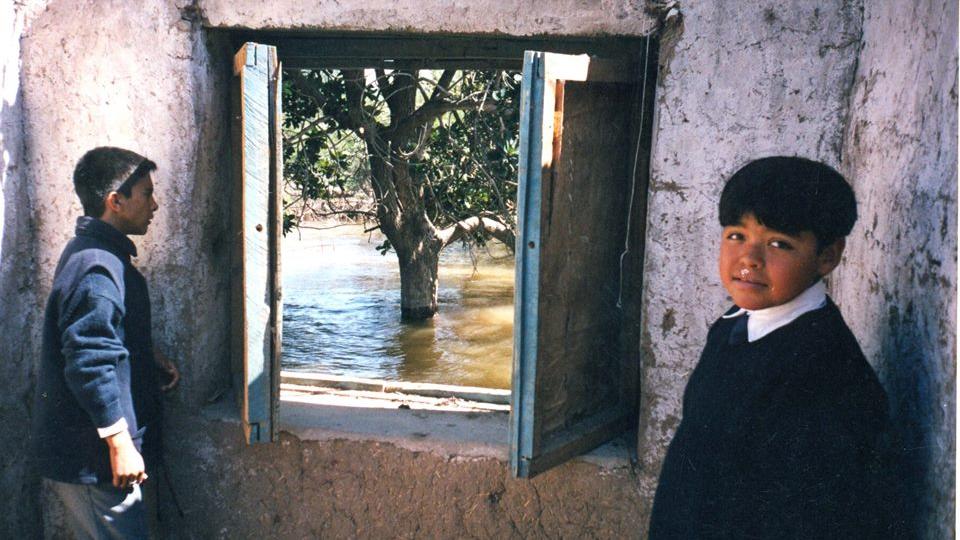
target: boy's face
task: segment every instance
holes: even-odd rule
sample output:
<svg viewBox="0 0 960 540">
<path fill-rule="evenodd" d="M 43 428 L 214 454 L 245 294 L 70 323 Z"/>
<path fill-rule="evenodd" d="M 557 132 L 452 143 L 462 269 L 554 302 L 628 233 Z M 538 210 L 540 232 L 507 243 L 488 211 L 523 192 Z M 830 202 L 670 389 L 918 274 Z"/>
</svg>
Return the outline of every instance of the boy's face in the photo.
<svg viewBox="0 0 960 540">
<path fill-rule="evenodd" d="M 753 214 L 745 214 L 737 224 L 723 228 L 719 258 L 719 269 L 722 283 L 737 306 L 750 310 L 759 310 L 783 304 L 793 299 L 814 283 L 820 277 L 827 275 L 839 262 L 845 242 L 841 239 L 818 251 L 816 238 L 809 230 L 792 235 L 768 228 L 758 222 Z"/>
<path fill-rule="evenodd" d="M 158 207 L 154 194 L 154 186 L 152 180 L 152 176 L 149 174 L 132 185 L 130 198 L 116 191 L 116 197 L 115 222 L 112 223 L 123 233 L 129 235 L 141 235 L 145 234 L 154 214 Z"/>
</svg>

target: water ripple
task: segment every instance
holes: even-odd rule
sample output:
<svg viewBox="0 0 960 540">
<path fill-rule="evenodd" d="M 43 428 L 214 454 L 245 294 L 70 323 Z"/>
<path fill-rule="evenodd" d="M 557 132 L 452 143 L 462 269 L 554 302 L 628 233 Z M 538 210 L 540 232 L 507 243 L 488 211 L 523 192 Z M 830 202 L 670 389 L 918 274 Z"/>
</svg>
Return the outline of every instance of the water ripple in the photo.
<svg viewBox="0 0 960 540">
<path fill-rule="evenodd" d="M 372 248 L 381 240 L 358 235 L 356 226 L 322 231 L 304 230 L 300 240 L 294 234 L 284 239 L 282 249 L 284 299 L 282 365 L 284 369 L 382 379 L 506 388 L 510 385 L 513 315 L 513 259 L 481 257 L 475 270 L 465 249 L 455 250 L 442 254 L 438 295 L 439 312 L 432 320 L 414 324 L 400 324 L 399 274 L 395 255 L 384 257 Z"/>
</svg>

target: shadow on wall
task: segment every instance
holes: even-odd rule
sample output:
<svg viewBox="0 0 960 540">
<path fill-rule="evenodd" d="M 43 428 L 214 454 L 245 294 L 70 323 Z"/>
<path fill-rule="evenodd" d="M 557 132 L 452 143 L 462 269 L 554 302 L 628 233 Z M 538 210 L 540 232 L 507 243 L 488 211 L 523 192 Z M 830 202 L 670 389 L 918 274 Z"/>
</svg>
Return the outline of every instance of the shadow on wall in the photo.
<svg viewBox="0 0 960 540">
<path fill-rule="evenodd" d="M 0 335 L 8 337 L 0 341 L 0 358 L 3 362 L 4 377 L 0 378 L 0 419 L 8 433 L 29 433 L 35 375 L 34 361 L 39 347 L 39 328 L 35 325 L 40 309 L 37 297 L 39 286 L 36 272 L 37 240 L 29 183 L 25 177 L 23 163 L 24 133 L 22 127 L 22 95 L 15 76 L 4 81 L 3 97 L 0 101 L 0 300 Z M 0 520 L 0 538 L 34 537 L 40 512 L 37 502 L 38 481 L 29 458 L 30 437 L 0 437 L 0 492 L 8 495 L 0 499 L 0 515 L 7 516 Z"/>
<path fill-rule="evenodd" d="M 923 322 L 938 324 L 936 310 L 938 302 L 908 300 L 902 309 L 892 302 L 883 325 L 878 325 L 877 330 L 883 334 L 877 337 L 882 344 L 882 357 L 888 360 L 881 370 L 882 381 L 888 393 L 894 424 L 894 444 L 898 451 L 895 456 L 893 477 L 897 488 L 895 506 L 891 511 L 903 516 L 905 530 L 912 533 L 907 537 L 920 538 L 931 538 L 937 535 L 938 528 L 936 523 L 937 507 L 948 505 L 949 501 L 934 500 L 935 494 L 944 491 L 937 488 L 936 482 L 953 482 L 953 475 L 939 469 L 938 460 L 952 453 L 952 449 L 940 448 L 943 443 L 937 432 L 941 427 L 935 419 L 945 413 L 946 404 L 937 403 L 937 396 L 946 395 L 946 387 L 952 387 L 952 381 L 938 381 L 937 356 L 924 348 L 922 344 L 936 342 Z"/>
</svg>

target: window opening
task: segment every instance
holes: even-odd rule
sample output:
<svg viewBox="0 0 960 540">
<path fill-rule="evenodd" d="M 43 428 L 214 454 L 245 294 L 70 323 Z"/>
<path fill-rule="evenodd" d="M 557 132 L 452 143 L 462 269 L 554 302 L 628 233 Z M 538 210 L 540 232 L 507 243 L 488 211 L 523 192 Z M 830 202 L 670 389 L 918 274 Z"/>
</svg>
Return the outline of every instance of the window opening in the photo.
<svg viewBox="0 0 960 540">
<path fill-rule="evenodd" d="M 431 188 L 431 182 L 411 183 L 410 156 L 433 158 L 422 143 L 438 131 L 393 121 L 383 111 L 411 114 L 429 104 L 443 81 L 452 82 L 448 68 L 488 70 L 516 69 L 522 65 L 517 172 L 515 320 L 511 390 L 481 390 L 510 398 L 509 438 L 511 469 L 515 475 L 528 477 L 596 446 L 636 424 L 640 301 L 646 197 L 657 52 L 649 37 L 624 48 L 616 39 L 594 43 L 535 43 L 509 39 L 395 38 L 378 41 L 356 36 L 349 38 L 276 38 L 276 47 L 246 43 L 235 57 L 234 148 L 238 150 L 237 245 L 235 249 L 235 342 L 245 431 L 249 442 L 276 440 L 281 325 L 279 232 L 290 227 L 295 216 L 284 219 L 280 170 L 301 165 L 288 147 L 281 156 L 280 94 L 285 94 L 275 57 L 292 59 L 287 69 L 334 68 L 354 74 L 354 85 L 328 77 L 334 102 L 382 97 L 387 107 L 355 113 L 340 107 L 300 122 L 354 123 L 353 132 L 368 151 L 389 150 L 367 161 L 378 226 L 397 227 L 396 217 L 417 204 L 413 188 Z M 449 387 L 424 383 L 343 380 L 341 389 L 382 394 L 403 385 L 416 385 L 425 398 L 449 392 Z M 401 312 L 414 320 L 438 304 L 402 279 Z M 405 257 L 399 250 L 424 244 L 386 237 L 397 253 L 398 265 L 436 263 L 436 257 Z M 314 375 L 291 376 L 288 391 L 309 393 Z M 419 83 L 421 70 L 432 70 L 424 78 L 435 83 L 433 91 L 396 84 L 405 77 Z M 342 167 L 336 152 L 319 161 L 311 157 L 310 167 Z M 438 58 L 423 55 L 434 44 L 444 49 Z M 339 138 L 320 137 L 330 147 L 345 143 Z M 327 98 L 313 96 L 313 107 L 322 109 Z M 386 59 L 371 51 L 397 52 L 396 58 Z M 368 92 L 367 79 L 384 81 Z M 379 173 L 399 182 L 376 182 Z M 410 136 L 394 146 L 398 132 Z M 299 294 L 282 294 L 287 304 Z M 364 215 L 354 207 L 345 214 Z"/>
<path fill-rule="evenodd" d="M 344 391 L 353 386 L 374 387 L 377 380 L 507 390 L 511 386 L 513 298 L 520 72 L 507 70 L 370 69 L 284 70 L 284 239 L 281 251 L 284 299 L 282 362 L 285 382 L 293 379 L 293 372 L 320 374 L 311 382 Z M 392 386 L 408 392 L 428 392 L 422 385 Z M 489 399 L 505 402 L 499 392 Z"/>
</svg>

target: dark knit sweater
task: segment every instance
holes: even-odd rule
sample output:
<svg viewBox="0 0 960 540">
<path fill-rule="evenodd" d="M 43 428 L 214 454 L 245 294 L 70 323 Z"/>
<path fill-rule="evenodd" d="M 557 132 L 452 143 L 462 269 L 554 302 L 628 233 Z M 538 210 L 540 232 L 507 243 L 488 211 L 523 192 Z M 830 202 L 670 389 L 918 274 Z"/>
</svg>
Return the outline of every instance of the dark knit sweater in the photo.
<svg viewBox="0 0 960 540">
<path fill-rule="evenodd" d="M 77 222 L 76 235 L 65 248 L 55 273 L 53 287 L 45 310 L 42 353 L 37 382 L 33 437 L 33 444 L 38 470 L 42 476 L 64 482 L 90 484 L 111 482 L 112 477 L 107 444 L 99 438 L 97 429 L 110 426 L 123 418 L 139 450 L 148 425 L 159 426 L 159 397 L 151 340 L 150 303 L 145 279 L 130 261 L 137 254 L 134 244 L 117 229 L 97 219 L 82 216 Z"/>
<path fill-rule="evenodd" d="M 835 305 L 829 299 L 825 307 L 809 312 L 751 344 L 729 345 L 728 337 L 735 320 L 721 318 L 710 328 L 707 344 L 685 390 L 682 420 L 670 445 L 662 469 L 651 516 L 650 539 L 673 538 L 868 538 L 883 537 L 881 466 L 888 425 L 887 400 L 883 390 Z"/>
</svg>

